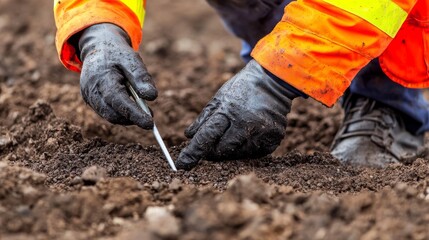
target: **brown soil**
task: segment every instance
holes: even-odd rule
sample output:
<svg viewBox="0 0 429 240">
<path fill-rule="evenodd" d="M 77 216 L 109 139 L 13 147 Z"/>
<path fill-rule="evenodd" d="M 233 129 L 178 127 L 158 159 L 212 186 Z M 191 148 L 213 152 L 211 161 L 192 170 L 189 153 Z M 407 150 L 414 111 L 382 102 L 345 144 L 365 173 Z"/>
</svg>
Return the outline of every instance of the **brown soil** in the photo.
<svg viewBox="0 0 429 240">
<path fill-rule="evenodd" d="M 343 165 L 326 153 L 342 117 L 340 108 L 326 109 L 316 102 L 299 100 L 294 103 L 285 140 L 273 156 L 245 161 L 203 162 L 191 172 L 172 173 L 150 133 L 134 127 L 114 126 L 102 120 L 83 103 L 79 94 L 78 75 L 67 71 L 59 64 L 54 47 L 54 28 L 51 0 L 33 1 L 0 0 L 0 195 L 0 239 L 429 239 L 429 160 L 421 159 L 407 165 L 391 165 L 385 169 L 358 168 Z M 185 143 L 183 132 L 221 84 L 242 67 L 238 54 L 239 42 L 226 33 L 215 13 L 202 1 L 178 1 L 156 0 L 148 3 L 148 11 L 142 55 L 151 72 L 157 80 L 160 96 L 152 105 L 156 122 L 175 159 Z"/>
</svg>

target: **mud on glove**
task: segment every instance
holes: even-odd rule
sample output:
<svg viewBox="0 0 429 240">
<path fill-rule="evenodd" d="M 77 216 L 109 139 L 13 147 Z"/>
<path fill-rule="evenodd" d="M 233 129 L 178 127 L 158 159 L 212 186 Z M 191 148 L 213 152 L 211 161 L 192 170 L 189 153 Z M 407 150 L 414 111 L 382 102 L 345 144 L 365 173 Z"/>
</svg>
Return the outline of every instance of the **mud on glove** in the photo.
<svg viewBox="0 0 429 240">
<path fill-rule="evenodd" d="M 138 53 L 134 51 L 131 46 L 129 37 L 122 29 L 112 24 L 104 23 L 91 26 L 83 31 L 79 41 L 80 55 L 83 65 L 80 81 L 81 91 L 84 101 L 88 104 L 102 117 L 114 124 L 130 125 L 134 124 L 145 129 L 151 129 L 153 125 L 152 117 L 147 114 L 138 107 L 135 102 L 131 100 L 126 88 L 125 84 L 128 80 L 140 97 L 146 100 L 154 100 L 157 96 L 157 89 L 142 60 Z"/>
<path fill-rule="evenodd" d="M 258 158 L 272 153 L 278 146 L 284 137 L 287 123 L 286 116 L 290 111 L 292 100 L 297 97 L 296 93 L 283 86 L 279 81 L 272 78 L 256 61 L 252 60 L 235 76 L 224 84 L 204 109 L 197 119 L 184 133 L 188 138 L 192 138 L 188 146 L 183 149 L 176 163 L 177 168 L 188 170 L 196 166 L 200 159 L 215 160 L 223 160 L 253 158 Z"/>
</svg>

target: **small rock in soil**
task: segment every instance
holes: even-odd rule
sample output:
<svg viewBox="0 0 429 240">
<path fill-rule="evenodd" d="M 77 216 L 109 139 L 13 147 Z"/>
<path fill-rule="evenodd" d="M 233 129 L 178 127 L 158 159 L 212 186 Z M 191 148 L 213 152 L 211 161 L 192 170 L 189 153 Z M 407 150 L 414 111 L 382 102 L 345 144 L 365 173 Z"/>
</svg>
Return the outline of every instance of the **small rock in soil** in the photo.
<svg viewBox="0 0 429 240">
<path fill-rule="evenodd" d="M 180 179 L 174 178 L 170 184 L 169 185 L 169 189 L 172 191 L 177 192 L 181 190 L 182 188 L 182 183 Z"/>
<path fill-rule="evenodd" d="M 181 38 L 174 42 L 172 47 L 175 52 L 182 54 L 198 55 L 202 54 L 203 50 L 203 49 L 200 43 L 192 39 L 188 38 Z"/>
<path fill-rule="evenodd" d="M 107 177 L 107 173 L 106 169 L 95 165 L 86 169 L 83 173 L 81 177 L 85 185 L 93 185 L 102 179 L 106 178 Z"/>
<path fill-rule="evenodd" d="M 161 185 L 158 181 L 154 181 L 151 186 L 153 190 L 157 190 L 156 191 L 160 189 Z"/>
<path fill-rule="evenodd" d="M 81 177 L 77 176 L 75 177 L 71 180 L 70 185 L 78 185 L 82 183 L 83 183 L 83 181 Z"/>
<path fill-rule="evenodd" d="M 0 150 L 2 147 L 6 147 L 13 142 L 12 141 L 12 140 L 10 136 L 8 135 L 3 135 L 5 136 L 0 136 Z"/>
<path fill-rule="evenodd" d="M 238 177 L 234 179 L 228 183 L 229 187 L 228 188 L 227 193 L 231 194 L 241 200 L 245 199 L 249 199 L 257 203 L 267 203 L 272 195 L 272 191 L 271 187 L 267 187 L 267 186 L 262 180 L 258 178 L 253 174 L 243 175 Z"/>
<path fill-rule="evenodd" d="M 148 222 L 148 228 L 150 232 L 162 238 L 173 238 L 178 236 L 180 231 L 179 224 L 178 220 L 164 207 L 150 207 L 146 210 L 145 217 Z"/>
<path fill-rule="evenodd" d="M 148 42 L 145 46 L 145 51 L 150 54 L 156 54 L 163 55 L 168 51 L 169 43 L 167 39 L 163 38 L 159 39 L 158 39 Z"/>
</svg>

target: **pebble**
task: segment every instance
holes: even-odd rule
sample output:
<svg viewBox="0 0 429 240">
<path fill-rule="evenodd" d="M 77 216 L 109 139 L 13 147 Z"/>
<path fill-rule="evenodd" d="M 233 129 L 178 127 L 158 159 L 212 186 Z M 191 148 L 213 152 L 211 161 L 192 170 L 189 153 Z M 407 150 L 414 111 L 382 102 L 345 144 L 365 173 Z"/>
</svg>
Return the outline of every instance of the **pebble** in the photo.
<svg viewBox="0 0 429 240">
<path fill-rule="evenodd" d="M 8 167 L 8 166 L 7 162 L 0 161 L 0 169 Z"/>
<path fill-rule="evenodd" d="M 161 186 L 161 184 L 157 181 L 155 181 L 153 182 L 151 187 L 153 188 L 151 189 L 158 190 L 159 190 Z"/>
<path fill-rule="evenodd" d="M 182 181 L 181 183 L 180 179 L 174 178 L 170 184 L 169 183 L 169 188 L 171 191 L 175 191 L 176 192 L 181 190 L 182 188 Z"/>
<path fill-rule="evenodd" d="M 148 227 L 149 231 L 158 236 L 162 238 L 174 238 L 178 236 L 180 231 L 179 222 L 166 208 L 162 207 L 149 207 L 145 213 L 145 218 L 148 223 Z"/>
<path fill-rule="evenodd" d="M 113 219 L 113 224 L 118 225 L 124 225 L 125 221 L 123 218 L 115 217 Z"/>
<path fill-rule="evenodd" d="M 0 147 L 6 146 L 12 143 L 12 140 L 10 136 L 6 135 L 2 136 L 0 136 Z"/>
<path fill-rule="evenodd" d="M 88 185 L 92 185 L 103 179 L 107 177 L 107 172 L 105 168 L 98 166 L 95 165 L 88 168 L 82 173 L 81 177 L 85 184 Z"/>
<path fill-rule="evenodd" d="M 75 177 L 70 181 L 70 185 L 78 185 L 82 183 L 83 181 L 81 177 L 77 176 Z"/>
<path fill-rule="evenodd" d="M 188 38 L 183 38 L 179 39 L 174 42 L 172 47 L 173 49 L 176 53 L 186 54 L 197 55 L 201 55 L 203 52 L 204 51 L 202 46 L 198 41 Z"/>
<path fill-rule="evenodd" d="M 147 43 L 145 47 L 145 52 L 149 53 L 150 54 L 161 54 L 168 51 L 169 43 L 166 39 L 157 39 Z"/>
</svg>

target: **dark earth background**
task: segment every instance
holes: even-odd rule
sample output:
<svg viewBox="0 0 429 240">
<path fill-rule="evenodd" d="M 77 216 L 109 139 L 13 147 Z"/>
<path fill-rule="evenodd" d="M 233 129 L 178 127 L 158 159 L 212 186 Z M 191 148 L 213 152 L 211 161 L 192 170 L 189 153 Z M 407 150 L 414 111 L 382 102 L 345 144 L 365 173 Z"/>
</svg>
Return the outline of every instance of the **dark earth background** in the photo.
<svg viewBox="0 0 429 240">
<path fill-rule="evenodd" d="M 51 0 L 0 0 L 0 239 L 429 239 L 429 159 L 419 159 L 412 163 L 391 165 L 384 169 L 359 168 L 342 165 L 327 153 L 330 143 L 341 121 L 342 113 L 339 107 L 328 109 L 313 101 L 295 100 L 286 138 L 273 156 L 260 159 L 214 163 L 204 162 L 192 171 L 172 173 L 150 133 L 134 127 L 114 126 L 99 118 L 80 98 L 78 74 L 67 71 L 59 63 L 54 45 L 55 30 Z M 204 1 L 181 1 L 149 0 L 141 54 L 148 68 L 155 78 L 160 92 L 158 100 L 150 104 L 155 113 L 155 120 L 175 159 L 186 141 L 183 132 L 220 86 L 243 66 L 238 54 L 240 47 L 239 41 L 227 33 L 216 15 Z"/>
</svg>

